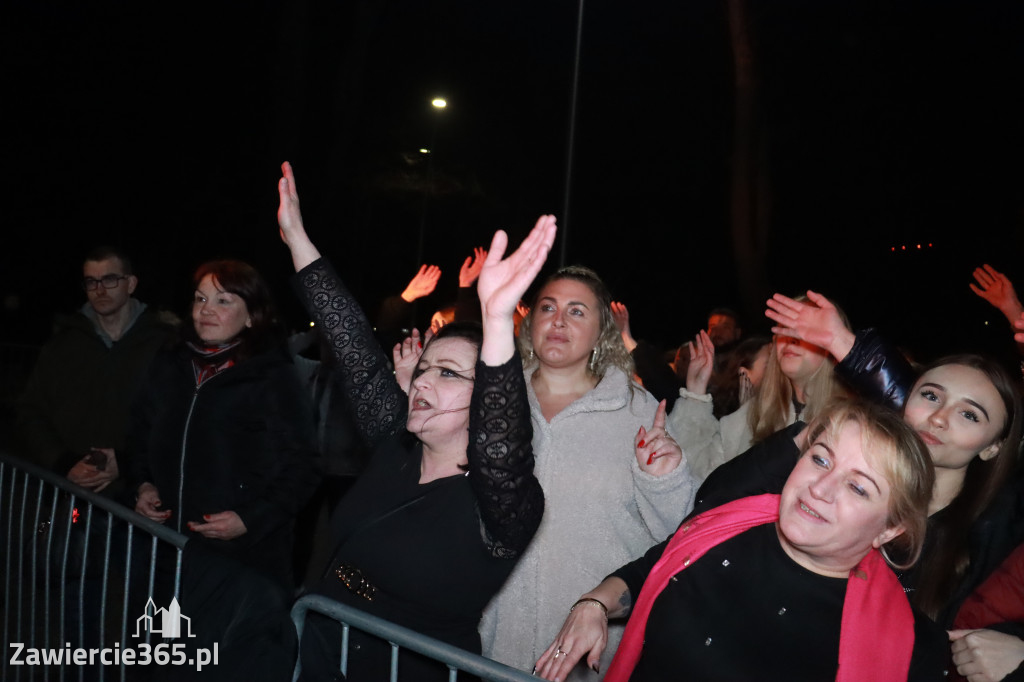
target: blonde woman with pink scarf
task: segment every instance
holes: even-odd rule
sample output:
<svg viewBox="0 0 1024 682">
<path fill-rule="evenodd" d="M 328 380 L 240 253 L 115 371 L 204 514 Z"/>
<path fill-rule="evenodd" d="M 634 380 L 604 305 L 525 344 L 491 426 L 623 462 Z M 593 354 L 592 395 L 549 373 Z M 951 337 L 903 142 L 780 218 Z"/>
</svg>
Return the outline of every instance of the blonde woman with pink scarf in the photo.
<svg viewBox="0 0 1024 682">
<path fill-rule="evenodd" d="M 914 563 L 921 550 L 934 474 L 927 448 L 894 412 L 864 403 L 843 401 L 830 405 L 809 428 L 803 454 L 780 494 L 739 499 L 686 521 L 669 541 L 653 548 L 644 557 L 616 571 L 574 605 L 558 636 L 537 663 L 537 674 L 549 680 L 562 680 L 581 659 L 593 667 L 605 645 L 608 618 L 629 618 L 625 633 L 605 678 L 606 682 L 688 679 L 705 681 L 770 679 L 860 681 L 942 680 L 945 661 L 944 632 L 911 608 L 890 564 L 900 567 Z"/>
</svg>

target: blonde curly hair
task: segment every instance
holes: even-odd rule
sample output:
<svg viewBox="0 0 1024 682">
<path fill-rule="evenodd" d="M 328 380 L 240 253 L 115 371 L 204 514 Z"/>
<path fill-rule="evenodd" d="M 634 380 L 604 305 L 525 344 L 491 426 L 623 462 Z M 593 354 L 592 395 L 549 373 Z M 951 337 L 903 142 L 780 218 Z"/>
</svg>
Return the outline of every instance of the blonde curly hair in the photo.
<svg viewBox="0 0 1024 682">
<path fill-rule="evenodd" d="M 587 372 L 600 381 L 610 366 L 616 367 L 632 378 L 635 371 L 633 360 L 622 340 L 620 332 L 613 319 L 610 306 L 612 299 L 611 294 L 596 272 L 584 266 L 574 265 L 560 268 L 545 281 L 532 302 L 530 312 L 522 321 L 517 339 L 525 367 L 529 368 L 539 364 L 539 360 L 535 355 L 531 336 L 532 330 L 532 321 L 540 293 L 550 284 L 557 281 L 567 279 L 582 283 L 589 288 L 597 300 L 600 317 L 600 332 L 592 359 L 587 365 Z"/>
</svg>

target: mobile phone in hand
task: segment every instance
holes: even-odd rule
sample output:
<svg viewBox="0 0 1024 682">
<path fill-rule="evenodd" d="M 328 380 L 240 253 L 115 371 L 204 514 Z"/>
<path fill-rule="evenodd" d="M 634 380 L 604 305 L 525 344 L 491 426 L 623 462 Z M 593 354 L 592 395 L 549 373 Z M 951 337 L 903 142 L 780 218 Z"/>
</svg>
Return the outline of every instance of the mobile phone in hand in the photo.
<svg viewBox="0 0 1024 682">
<path fill-rule="evenodd" d="M 84 458 L 85 462 L 93 466 L 100 471 L 104 471 L 107 465 L 108 459 L 106 453 L 99 449 L 93 448 Z"/>
</svg>

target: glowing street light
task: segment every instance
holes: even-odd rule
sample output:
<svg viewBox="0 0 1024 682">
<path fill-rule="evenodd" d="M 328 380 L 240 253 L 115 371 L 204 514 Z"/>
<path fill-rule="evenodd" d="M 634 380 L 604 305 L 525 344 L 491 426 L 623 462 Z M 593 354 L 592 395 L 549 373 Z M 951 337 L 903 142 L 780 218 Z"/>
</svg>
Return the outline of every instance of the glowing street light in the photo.
<svg viewBox="0 0 1024 682">
<path fill-rule="evenodd" d="M 446 108 L 447 104 L 446 99 L 438 97 L 433 99 L 431 103 L 434 107 L 438 109 L 442 109 Z"/>
</svg>

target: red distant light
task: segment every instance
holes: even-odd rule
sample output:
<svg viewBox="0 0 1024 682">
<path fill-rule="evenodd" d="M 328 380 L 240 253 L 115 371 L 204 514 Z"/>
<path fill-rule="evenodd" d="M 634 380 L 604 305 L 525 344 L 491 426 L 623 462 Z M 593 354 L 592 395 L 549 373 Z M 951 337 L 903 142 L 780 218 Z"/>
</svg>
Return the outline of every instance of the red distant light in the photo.
<svg viewBox="0 0 1024 682">
<path fill-rule="evenodd" d="M 922 248 L 920 243 L 919 245 L 918 243 L 917 248 L 918 249 L 920 250 Z"/>
<path fill-rule="evenodd" d="M 893 247 L 891 249 L 894 253 L 896 249 L 897 248 Z"/>
<path fill-rule="evenodd" d="M 906 246 L 905 245 L 900 248 L 905 251 L 906 250 Z"/>
<path fill-rule="evenodd" d="M 929 243 L 928 246 L 930 248 L 934 245 L 931 243 Z"/>
<path fill-rule="evenodd" d="M 73 524 L 78 522 L 80 515 L 80 514 L 77 507 L 72 509 L 72 522 Z"/>
</svg>

